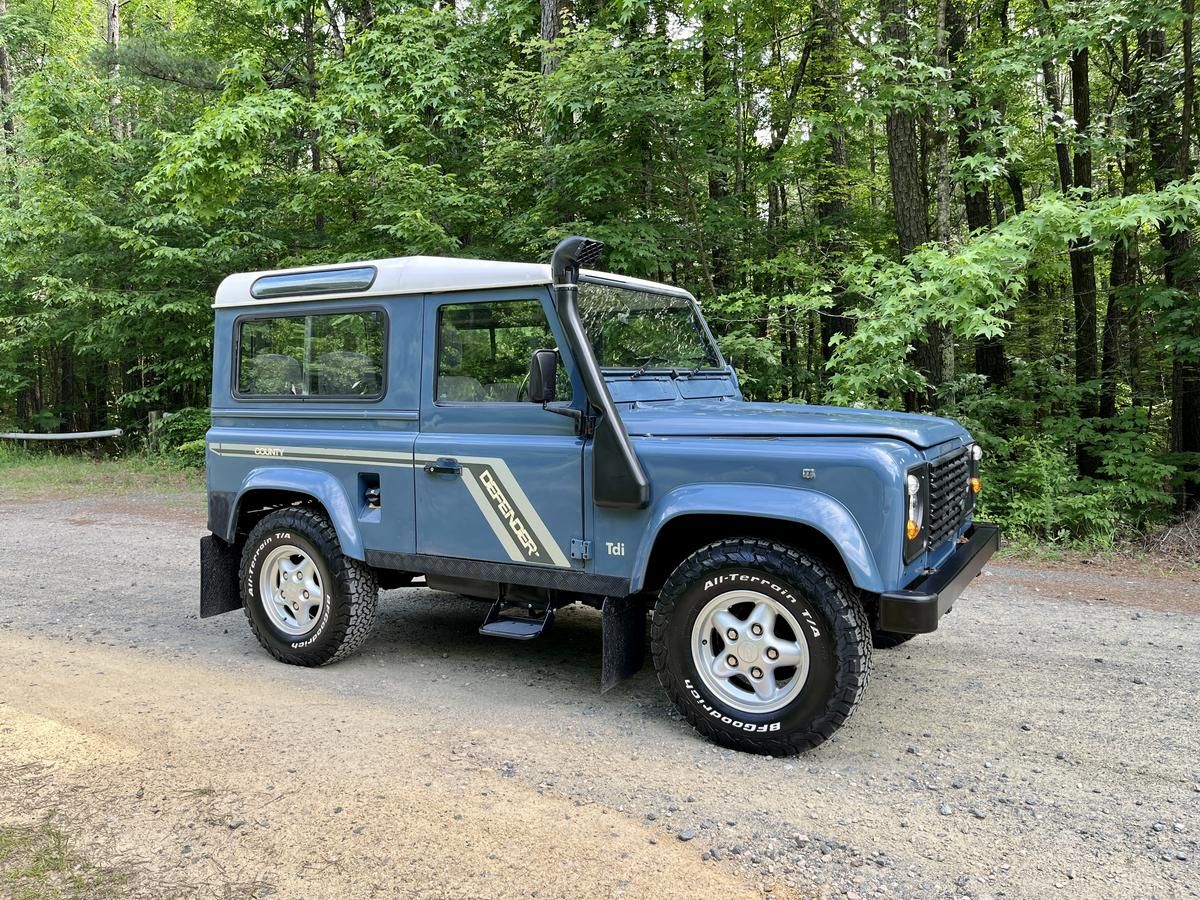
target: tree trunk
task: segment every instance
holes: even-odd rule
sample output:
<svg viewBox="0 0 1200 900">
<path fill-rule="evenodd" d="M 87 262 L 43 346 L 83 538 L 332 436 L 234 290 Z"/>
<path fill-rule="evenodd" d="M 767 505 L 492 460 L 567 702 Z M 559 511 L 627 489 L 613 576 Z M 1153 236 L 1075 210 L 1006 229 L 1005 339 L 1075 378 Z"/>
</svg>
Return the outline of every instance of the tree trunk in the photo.
<svg viewBox="0 0 1200 900">
<path fill-rule="evenodd" d="M 720 217 L 724 203 L 728 195 L 728 174 L 723 165 L 724 130 L 715 123 L 725 121 L 725 109 L 710 124 L 708 144 L 706 148 L 709 168 L 707 180 L 710 209 Z M 722 80 L 722 71 L 714 25 L 705 8 L 701 9 L 701 37 L 702 87 L 704 99 L 710 110 L 718 94 Z M 711 244 L 713 283 L 718 292 L 723 293 L 732 287 L 729 266 L 730 247 L 726 235 L 719 230 L 713 237 Z"/>
<path fill-rule="evenodd" d="M 345 26 L 345 16 L 341 11 L 335 8 L 332 0 L 323 0 L 329 25 L 329 34 L 332 39 L 339 58 L 344 58 L 346 53 L 345 37 L 343 33 Z"/>
<path fill-rule="evenodd" d="M 979 99 L 970 79 L 963 73 L 960 59 L 968 38 L 967 20 L 962 10 L 954 0 L 947 0 L 946 22 L 949 33 L 947 66 L 953 73 L 953 87 L 968 97 L 967 113 L 957 113 L 957 138 L 959 159 L 973 156 L 983 151 L 975 127 L 978 114 Z M 975 373 L 986 377 L 993 385 L 1004 385 L 1008 379 L 1008 365 L 1003 335 L 991 337 L 977 337 L 974 346 Z M 969 233 L 974 234 L 989 230 L 992 226 L 988 185 L 963 180 L 964 209 Z M 998 12 L 1002 35 L 1007 39 L 1007 9 L 1002 7 Z"/>
<path fill-rule="evenodd" d="M 558 0 L 540 0 L 540 19 L 539 36 L 543 42 L 551 43 L 557 40 L 561 32 L 561 15 Z M 551 47 L 543 48 L 541 60 L 541 71 L 544 76 L 554 73 L 559 61 L 557 54 Z"/>
<path fill-rule="evenodd" d="M 0 128 L 4 137 L 0 142 L 0 153 L 4 152 L 10 148 L 15 131 L 15 124 L 13 114 L 11 110 L 12 94 L 12 69 L 10 55 L 6 44 L 0 39 Z M 0 21 L 7 15 L 7 0 L 0 0 Z"/>
<path fill-rule="evenodd" d="M 1183 0 L 1182 52 L 1183 56 L 1182 101 L 1176 114 L 1176 100 L 1180 86 L 1163 29 L 1151 29 L 1139 37 L 1152 68 L 1147 129 L 1150 140 L 1153 179 L 1157 190 L 1161 190 L 1172 181 L 1189 178 L 1192 169 L 1190 155 L 1194 94 L 1194 76 L 1192 24 L 1194 13 L 1194 0 Z M 1200 454 L 1200 362 L 1185 351 L 1177 351 L 1172 363 L 1171 450 L 1183 454 Z M 1164 282 L 1174 293 L 1174 304 L 1193 302 L 1199 284 L 1194 262 L 1190 258 L 1193 252 L 1194 234 L 1190 231 L 1173 232 L 1167 224 L 1159 227 L 1159 240 L 1164 252 Z M 1196 482 L 1198 467 L 1190 461 L 1183 463 L 1179 487 L 1179 507 L 1186 509 L 1200 501 L 1200 485 Z"/>
<path fill-rule="evenodd" d="M 937 202 L 936 207 L 936 240 L 947 250 L 951 242 L 951 208 L 952 190 L 949 160 L 949 144 L 947 132 L 943 127 L 937 131 L 936 163 Z M 959 17 L 952 0 L 939 0 L 937 12 L 936 43 L 936 60 L 938 66 L 949 71 L 955 54 L 948 45 L 947 38 L 948 23 Z M 944 121 L 954 116 L 954 109 L 938 109 L 938 119 Z M 959 126 L 961 148 L 963 126 Z"/>
<path fill-rule="evenodd" d="M 1065 194 L 1073 187 L 1073 177 L 1069 150 L 1066 140 L 1066 123 L 1055 69 L 1051 60 L 1045 60 L 1042 64 L 1043 80 L 1046 97 L 1051 113 L 1051 130 L 1055 139 L 1055 151 L 1059 177 L 1060 190 Z"/>
<path fill-rule="evenodd" d="M 815 33 L 812 55 L 812 86 L 814 113 L 826 123 L 826 142 L 814 180 L 818 197 L 816 207 L 822 255 L 827 265 L 825 274 L 832 286 L 832 308 L 821 319 L 821 340 L 826 360 L 831 352 L 831 341 L 835 335 L 848 336 L 853 330 L 853 320 L 847 316 L 844 287 L 838 273 L 834 269 L 845 248 L 843 233 L 849 203 L 848 190 L 848 159 L 845 126 L 840 119 L 840 93 L 848 70 L 848 62 L 841 45 L 842 11 L 840 0 L 814 0 L 812 7 Z"/>
<path fill-rule="evenodd" d="M 120 14 L 120 0 L 106 0 L 106 25 L 105 38 L 114 60 L 109 69 L 109 77 L 114 83 L 113 93 L 110 99 L 110 128 L 114 138 L 120 140 L 127 136 L 127 127 L 121 117 L 121 95 L 116 83 L 120 76 L 120 68 L 116 55 L 120 48 L 121 31 Z"/>
<path fill-rule="evenodd" d="M 306 7 L 302 24 L 305 46 L 305 65 L 307 74 L 309 99 L 315 103 L 318 91 L 315 49 L 315 6 L 311 3 Z M 309 130 L 310 160 L 312 174 L 318 178 L 322 171 L 322 152 L 320 142 L 320 134 L 314 126 Z M 326 218 L 324 212 L 318 210 L 314 216 L 314 229 L 317 242 L 322 244 L 325 240 Z"/>
<path fill-rule="evenodd" d="M 1121 304 L 1122 295 L 1133 283 L 1133 270 L 1129 248 L 1129 242 L 1135 239 L 1130 235 L 1121 235 L 1115 242 L 1112 250 L 1110 275 L 1102 347 L 1101 374 L 1102 379 L 1098 415 L 1104 419 L 1112 419 L 1116 414 L 1116 402 L 1117 384 L 1120 366 L 1120 336 L 1122 315 Z"/>
<path fill-rule="evenodd" d="M 1109 283 L 1106 301 L 1105 321 L 1101 344 L 1101 389 L 1099 401 L 1099 416 L 1105 420 L 1115 418 L 1117 410 L 1116 395 L 1122 365 L 1121 352 L 1121 337 L 1124 326 L 1126 302 L 1132 288 L 1137 283 L 1139 260 L 1137 231 L 1133 230 L 1116 236 L 1112 251 Z M 1116 86 L 1129 104 L 1124 148 L 1119 165 L 1122 178 L 1122 196 L 1129 196 L 1138 192 L 1140 187 L 1139 155 L 1143 134 L 1141 108 L 1138 95 L 1140 86 L 1136 84 L 1127 39 L 1121 38 L 1121 67 Z M 1136 406 L 1139 399 L 1135 396 L 1133 401 Z M 1130 377 L 1131 388 L 1135 381 Z"/>
<path fill-rule="evenodd" d="M 973 156 L 983 151 L 975 127 L 978 117 L 978 96 L 969 78 L 963 74 L 959 60 L 966 45 L 968 34 L 967 22 L 962 10 L 954 0 L 943 0 L 946 5 L 946 24 L 949 40 L 946 65 L 953 73 L 953 87 L 968 96 L 966 111 L 956 111 L 958 151 L 960 158 Z M 964 205 L 969 233 L 991 229 L 990 203 L 987 183 L 980 184 L 963 181 Z"/>
<path fill-rule="evenodd" d="M 936 131 L 935 168 L 936 176 L 936 239 L 946 251 L 950 250 L 952 239 L 951 211 L 952 199 L 952 186 L 949 156 L 949 135 L 943 126 Z M 955 366 L 953 333 L 950 326 L 931 321 L 927 325 L 927 339 L 931 355 L 940 349 L 940 356 L 930 359 L 931 380 L 940 386 L 953 380 Z M 936 64 L 950 73 L 953 60 L 947 37 L 947 21 L 958 16 L 952 0 L 939 0 L 937 9 Z M 938 120 L 944 122 L 954 117 L 955 111 L 949 108 L 936 110 Z M 942 398 L 931 391 L 930 398 L 935 409 L 941 405 Z M 953 396 L 945 398 L 953 403 Z"/>
<path fill-rule="evenodd" d="M 1089 419 L 1098 416 L 1098 401 L 1092 385 L 1099 377 L 1096 282 L 1094 256 L 1090 238 L 1084 237 L 1071 241 L 1070 248 L 1075 329 L 1075 373 L 1077 386 L 1089 386 L 1080 396 L 1078 410 L 1081 417 Z M 1073 114 L 1075 125 L 1073 169 L 1073 185 L 1081 192 L 1083 199 L 1090 199 L 1092 192 L 1092 166 L 1089 140 L 1091 124 L 1090 107 L 1089 50 L 1085 47 L 1076 50 L 1070 57 Z M 1085 477 L 1095 477 L 1100 463 L 1088 446 L 1081 442 L 1077 446 L 1077 458 L 1080 474 Z"/>
<path fill-rule="evenodd" d="M 929 240 L 928 217 L 921 145 L 918 138 L 917 117 L 911 110 L 894 104 L 887 112 L 886 127 L 889 172 L 899 253 L 902 258 Z M 907 49 L 911 45 L 904 0 L 880 0 L 880 16 L 884 39 L 899 48 Z M 931 388 L 936 388 L 935 370 L 940 370 L 942 348 L 929 340 L 929 334 L 915 350 L 916 364 Z M 906 407 L 916 409 L 921 403 L 916 395 L 905 397 Z"/>
</svg>

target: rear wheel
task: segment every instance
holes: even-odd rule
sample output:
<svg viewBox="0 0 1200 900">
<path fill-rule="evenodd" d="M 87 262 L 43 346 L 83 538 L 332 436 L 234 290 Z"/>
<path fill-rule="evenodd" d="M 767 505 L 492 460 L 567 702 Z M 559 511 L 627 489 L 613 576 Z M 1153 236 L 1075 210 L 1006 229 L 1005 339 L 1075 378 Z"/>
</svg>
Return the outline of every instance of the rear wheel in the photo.
<svg viewBox="0 0 1200 900">
<path fill-rule="evenodd" d="M 373 628 L 379 588 L 374 573 L 366 564 L 343 555 L 335 529 L 326 517 L 309 508 L 292 507 L 267 514 L 252 530 L 243 549 L 239 582 L 247 618 L 260 644 L 278 660 L 302 666 L 320 666 L 348 656 L 361 646 Z"/>
<path fill-rule="evenodd" d="M 871 668 L 870 630 L 857 594 L 820 562 L 795 549 L 764 540 L 734 539 L 715 542 L 695 552 L 674 571 L 660 593 L 653 618 L 652 649 L 659 680 L 677 707 L 700 733 L 723 745 L 754 752 L 788 756 L 822 744 L 851 715 L 865 688 Z"/>
</svg>

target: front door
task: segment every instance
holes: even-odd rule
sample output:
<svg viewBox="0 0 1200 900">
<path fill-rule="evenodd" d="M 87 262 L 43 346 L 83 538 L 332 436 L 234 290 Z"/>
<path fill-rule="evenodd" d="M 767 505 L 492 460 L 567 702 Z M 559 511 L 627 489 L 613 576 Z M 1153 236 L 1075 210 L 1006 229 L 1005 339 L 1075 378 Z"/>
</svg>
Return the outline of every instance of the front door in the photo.
<svg viewBox="0 0 1200 900">
<path fill-rule="evenodd" d="M 526 374 L 534 349 L 562 347 L 567 366 L 560 368 L 557 398 L 581 405 L 582 389 L 568 373 L 573 371 L 545 287 L 427 296 L 424 323 L 426 352 L 422 390 L 421 429 L 415 448 L 417 553 L 494 563 L 577 569 L 583 564 L 571 556 L 572 539 L 583 538 L 582 441 L 573 418 L 552 413 L 527 400 Z"/>
</svg>

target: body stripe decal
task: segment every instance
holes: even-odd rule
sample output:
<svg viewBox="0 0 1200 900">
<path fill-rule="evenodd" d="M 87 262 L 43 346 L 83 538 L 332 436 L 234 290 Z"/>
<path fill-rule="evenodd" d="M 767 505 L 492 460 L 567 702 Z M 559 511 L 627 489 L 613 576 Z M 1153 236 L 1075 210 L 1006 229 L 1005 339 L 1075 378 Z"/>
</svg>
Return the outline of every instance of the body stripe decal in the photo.
<svg viewBox="0 0 1200 900">
<path fill-rule="evenodd" d="M 507 555 L 513 562 L 549 565 L 561 568 L 571 568 L 571 563 L 504 460 L 498 457 L 454 456 L 463 467 L 462 478 L 467 491 Z M 399 451 L 353 450 L 320 447 L 280 446 L 213 442 L 208 446 L 217 455 L 264 461 L 275 460 L 368 464 L 401 468 L 412 468 L 441 458 L 443 456 Z M 551 558 L 543 559 L 542 550 Z"/>
<path fill-rule="evenodd" d="M 464 467 L 463 476 L 464 482 L 474 501 L 495 535 L 504 548 L 510 559 L 516 562 L 526 562 L 526 557 L 517 546 L 512 536 L 500 520 L 495 510 L 485 496 L 474 472 L 470 469 Z"/>
</svg>

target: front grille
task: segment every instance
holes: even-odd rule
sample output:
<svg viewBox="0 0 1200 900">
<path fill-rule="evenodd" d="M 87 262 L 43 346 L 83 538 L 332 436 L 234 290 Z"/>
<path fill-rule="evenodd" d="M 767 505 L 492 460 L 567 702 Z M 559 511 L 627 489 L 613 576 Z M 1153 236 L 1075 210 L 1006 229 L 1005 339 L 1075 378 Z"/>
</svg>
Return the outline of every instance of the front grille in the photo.
<svg viewBox="0 0 1200 900">
<path fill-rule="evenodd" d="M 930 550 L 936 549 L 948 539 L 962 523 L 970 507 L 969 500 L 969 449 L 965 448 L 955 452 L 945 454 L 929 464 L 929 518 L 928 545 Z"/>
</svg>

